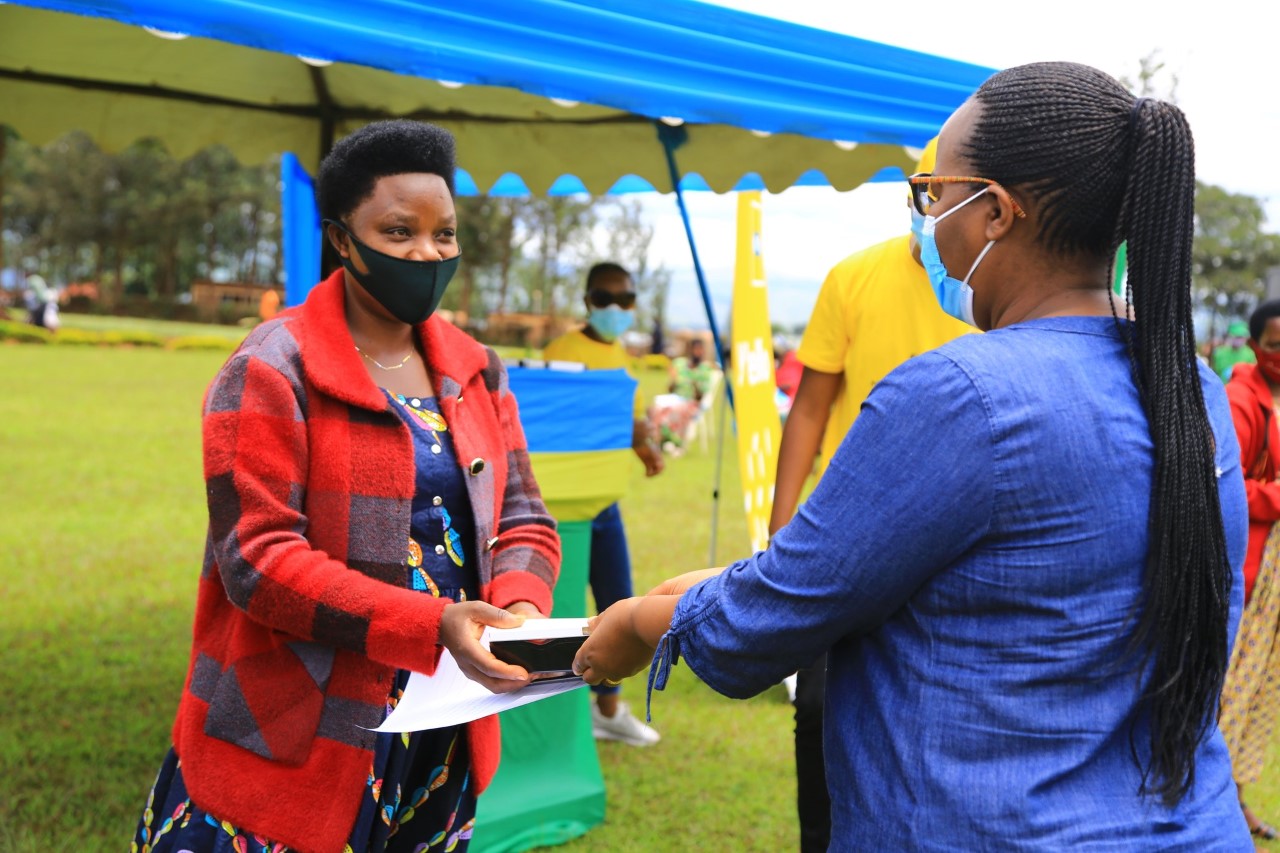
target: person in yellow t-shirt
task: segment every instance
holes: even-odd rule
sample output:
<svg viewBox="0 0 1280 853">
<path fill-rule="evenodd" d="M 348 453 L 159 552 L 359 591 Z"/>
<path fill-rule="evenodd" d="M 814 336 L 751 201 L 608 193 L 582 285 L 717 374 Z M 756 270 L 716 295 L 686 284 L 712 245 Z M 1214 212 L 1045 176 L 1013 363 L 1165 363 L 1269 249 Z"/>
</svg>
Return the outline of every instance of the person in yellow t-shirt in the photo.
<svg viewBox="0 0 1280 853">
<path fill-rule="evenodd" d="M 912 213 L 912 234 L 893 238 L 850 255 L 832 269 L 824 282 L 796 356 L 804 367 L 780 443 L 770 533 L 776 532 L 792 518 L 817 455 L 817 475 L 821 476 L 874 385 L 905 361 L 975 329 L 943 313 L 922 266 L 917 235 L 923 222 L 907 199 Z M 826 656 L 798 674 L 795 690 L 797 793 L 802 851 L 826 851 L 830 840 L 830 804 L 827 792 L 822 737 Z M 935 158 L 936 140 L 928 143 L 916 172 L 931 172 Z"/>
<path fill-rule="evenodd" d="M 634 324 L 636 294 L 631 276 L 626 269 L 616 263 L 601 263 L 592 267 L 587 276 L 585 301 L 589 321 L 582 329 L 569 332 L 548 343 L 543 352 L 544 361 L 566 361 L 584 364 L 588 369 L 629 369 L 630 361 L 618 338 Z M 631 597 L 633 593 L 629 552 L 619 506 L 615 503 L 604 510 L 593 520 L 589 569 L 589 580 L 597 611 L 602 613 L 615 602 Z M 599 739 L 615 740 L 636 746 L 648 746 L 660 740 L 658 733 L 635 717 L 619 697 L 620 687 L 613 685 L 591 686 L 596 701 L 591 706 L 594 736 Z M 664 469 L 662 452 L 651 441 L 643 396 L 637 387 L 633 411 L 633 450 L 644 465 L 647 476 L 655 476 Z"/>
</svg>

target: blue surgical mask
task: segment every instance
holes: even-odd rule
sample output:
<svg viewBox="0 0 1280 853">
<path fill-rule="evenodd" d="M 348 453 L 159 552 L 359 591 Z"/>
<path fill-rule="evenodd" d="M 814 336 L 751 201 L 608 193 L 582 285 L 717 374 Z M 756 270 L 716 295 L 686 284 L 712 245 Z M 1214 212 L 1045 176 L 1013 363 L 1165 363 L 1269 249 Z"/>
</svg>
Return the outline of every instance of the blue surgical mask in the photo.
<svg viewBox="0 0 1280 853">
<path fill-rule="evenodd" d="M 915 239 L 917 246 L 922 245 L 922 233 L 925 216 L 915 209 L 914 205 L 910 205 L 909 208 L 911 216 L 911 232 Z"/>
<path fill-rule="evenodd" d="M 592 309 L 589 316 L 588 323 L 602 339 L 611 342 L 615 340 L 632 327 L 636 316 L 632 310 L 624 310 L 615 305 L 603 309 L 599 308 Z"/>
<path fill-rule="evenodd" d="M 963 281 L 958 280 L 950 275 L 940 257 L 935 240 L 936 225 L 945 218 L 988 191 L 984 189 L 937 217 L 926 215 L 918 238 L 921 249 L 921 261 L 940 306 L 945 313 L 968 324 L 976 326 L 973 313 L 973 291 L 968 283 L 978 266 L 995 242 L 990 240 L 977 257 Z"/>
</svg>

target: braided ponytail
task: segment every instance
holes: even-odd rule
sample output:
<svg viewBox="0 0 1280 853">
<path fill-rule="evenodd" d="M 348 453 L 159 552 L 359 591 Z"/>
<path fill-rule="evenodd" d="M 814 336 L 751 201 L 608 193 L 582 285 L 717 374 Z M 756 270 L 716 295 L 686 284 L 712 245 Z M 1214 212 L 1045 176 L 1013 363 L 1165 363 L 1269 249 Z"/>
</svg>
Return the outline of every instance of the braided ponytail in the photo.
<svg viewBox="0 0 1280 853">
<path fill-rule="evenodd" d="M 1195 354 L 1191 296 L 1191 251 L 1194 222 L 1194 153 L 1191 132 L 1180 109 L 1157 101 L 1134 98 L 1109 76 L 1083 65 L 1041 62 L 996 73 L 974 95 L 981 108 L 965 153 L 979 173 L 1035 200 L 1041 224 L 1038 240 L 1052 252 L 1112 258 L 1121 241 L 1127 241 L 1129 299 L 1137 319 L 1125 327 L 1134 379 L 1148 419 L 1154 454 L 1144 595 L 1131 645 L 1152 679 L 1140 702 L 1149 719 L 1149 762 L 1143 769 L 1142 792 L 1160 797 L 1167 805 L 1177 803 L 1194 785 L 1196 749 L 1212 725 L 1227 665 L 1227 626 L 1231 577 L 1215 475 L 1214 441 L 1205 406 Z"/>
<path fill-rule="evenodd" d="M 1155 451 L 1146 586 L 1147 599 L 1134 641 L 1153 651 L 1152 682 L 1145 699 L 1150 709 L 1150 763 L 1144 785 L 1167 802 L 1177 802 L 1194 784 L 1194 754 L 1214 719 L 1227 664 L 1227 628 L 1231 574 L 1221 516 L 1214 459 L 1214 440 L 1206 413 L 1195 352 L 1190 285 L 1194 210 L 1194 159 L 1191 132 L 1180 109 L 1157 101 L 1139 101 L 1132 106 L 1134 156 L 1125 193 L 1120 229 L 1128 244 L 1128 287 L 1136 318 L 1133 328 L 1137 375 Z"/>
</svg>

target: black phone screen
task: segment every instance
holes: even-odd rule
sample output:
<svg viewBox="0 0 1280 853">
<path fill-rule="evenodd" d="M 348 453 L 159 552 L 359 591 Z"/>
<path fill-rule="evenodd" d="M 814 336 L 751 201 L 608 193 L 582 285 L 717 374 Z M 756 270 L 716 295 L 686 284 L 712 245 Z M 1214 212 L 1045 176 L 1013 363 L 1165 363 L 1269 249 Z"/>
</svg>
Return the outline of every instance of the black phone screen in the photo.
<svg viewBox="0 0 1280 853">
<path fill-rule="evenodd" d="M 526 640 L 492 641 L 490 647 L 492 654 L 501 661 L 524 668 L 531 674 L 572 675 L 572 664 L 577 651 L 585 641 L 585 636 L 538 640 Z"/>
</svg>

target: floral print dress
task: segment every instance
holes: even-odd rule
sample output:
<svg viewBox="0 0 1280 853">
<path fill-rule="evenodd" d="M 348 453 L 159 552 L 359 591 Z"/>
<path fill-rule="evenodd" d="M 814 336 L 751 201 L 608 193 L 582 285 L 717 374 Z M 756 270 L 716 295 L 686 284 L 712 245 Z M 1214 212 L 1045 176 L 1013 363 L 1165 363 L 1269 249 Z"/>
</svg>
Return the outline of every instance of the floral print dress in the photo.
<svg viewBox="0 0 1280 853">
<path fill-rule="evenodd" d="M 363 798 L 344 853 L 463 853 L 468 845 L 474 823 L 475 795 L 472 786 L 464 726 L 422 732 L 378 735 Z M 413 437 L 416 479 L 407 562 L 406 585 L 425 594 L 462 601 L 478 597 L 478 578 L 466 552 L 474 541 L 474 525 L 464 481 L 447 427 L 434 397 L 407 397 L 386 392 L 393 410 L 408 424 Z M 240 828 L 201 809 L 188 796 L 178 755 L 170 748 L 149 796 L 130 849 L 134 853 L 287 853 L 287 846 Z M 387 702 L 388 713 L 396 706 L 408 681 L 408 672 L 400 671 Z"/>
<path fill-rule="evenodd" d="M 1243 611 L 1221 695 L 1219 725 L 1232 758 L 1233 778 L 1238 785 L 1255 785 L 1261 778 L 1280 712 L 1280 523 L 1269 534 L 1252 594 Z"/>
</svg>

